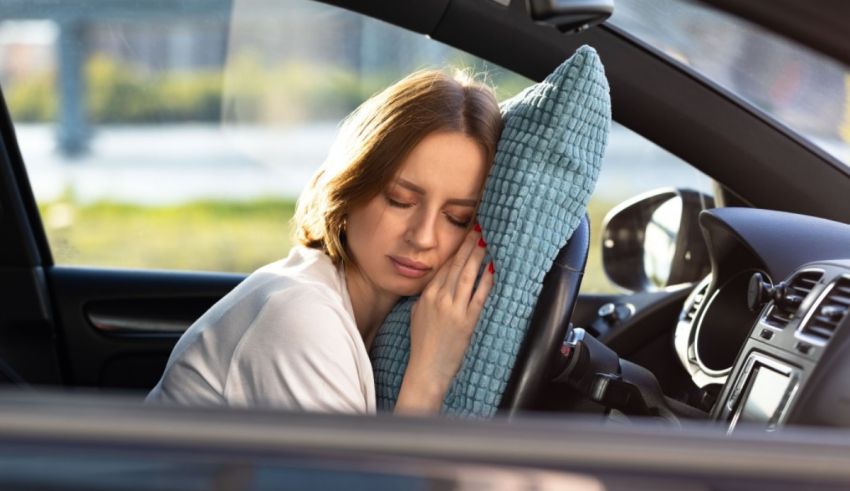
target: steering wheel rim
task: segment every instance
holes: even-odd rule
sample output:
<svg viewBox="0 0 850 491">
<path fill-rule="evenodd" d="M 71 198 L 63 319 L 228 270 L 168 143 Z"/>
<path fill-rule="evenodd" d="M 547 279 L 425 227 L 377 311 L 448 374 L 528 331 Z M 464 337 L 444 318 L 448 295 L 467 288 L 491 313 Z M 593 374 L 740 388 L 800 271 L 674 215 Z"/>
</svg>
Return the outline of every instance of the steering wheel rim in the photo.
<svg viewBox="0 0 850 491">
<path fill-rule="evenodd" d="M 590 239 L 590 228 L 587 215 L 585 215 L 565 246 L 558 253 L 551 269 L 545 276 L 542 289 L 534 310 L 528 331 L 518 353 L 512 374 L 500 403 L 499 410 L 512 415 L 517 412 L 537 409 L 542 390 L 555 375 L 561 361 L 560 348 L 572 328 L 570 320 L 576 302 L 588 255 Z"/>
</svg>

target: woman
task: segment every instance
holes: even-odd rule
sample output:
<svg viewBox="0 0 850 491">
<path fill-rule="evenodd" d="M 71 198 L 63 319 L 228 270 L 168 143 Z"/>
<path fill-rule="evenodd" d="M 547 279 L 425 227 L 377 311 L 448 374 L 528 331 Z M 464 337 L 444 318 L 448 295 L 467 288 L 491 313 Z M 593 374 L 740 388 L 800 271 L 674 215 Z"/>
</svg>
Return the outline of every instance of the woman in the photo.
<svg viewBox="0 0 850 491">
<path fill-rule="evenodd" d="M 502 121 L 492 90 L 461 75 L 454 78 L 435 70 L 414 73 L 365 102 L 345 120 L 330 155 L 300 199 L 294 220 L 298 244 L 287 258 L 260 268 L 211 308 L 186 331 L 173 350 L 161 380 L 148 396 L 148 401 L 167 401 L 184 404 L 221 404 L 326 411 L 374 413 L 375 395 L 368 349 L 384 319 L 400 297 L 421 294 L 411 315 L 411 353 L 396 407 L 397 412 L 437 412 L 456 373 L 493 282 L 493 264 L 475 287 L 474 283 L 486 250 L 474 214 L 495 152 Z"/>
</svg>

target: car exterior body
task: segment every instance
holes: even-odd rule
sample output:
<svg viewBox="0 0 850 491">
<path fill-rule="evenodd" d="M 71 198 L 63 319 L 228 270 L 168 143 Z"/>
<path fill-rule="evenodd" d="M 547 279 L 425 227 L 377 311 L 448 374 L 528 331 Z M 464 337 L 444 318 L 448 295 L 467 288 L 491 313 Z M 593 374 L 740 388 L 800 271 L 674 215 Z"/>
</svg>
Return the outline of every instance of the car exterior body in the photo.
<svg viewBox="0 0 850 491">
<path fill-rule="evenodd" d="M 534 15 L 529 3 L 486 0 L 334 1 L 327 4 L 188 0 L 141 5 L 115 0 L 77 0 L 65 3 L 0 1 L 0 18 L 53 23 L 57 88 L 55 150 L 43 151 L 39 125 L 29 125 L 13 95 L 15 80 L 3 80 L 4 107 L 0 205 L 0 291 L 4 292 L 0 324 L 0 370 L 10 387 L 0 398 L 0 482 L 29 489 L 194 489 L 479 487 L 612 489 L 753 488 L 776 486 L 842 489 L 850 480 L 842 356 L 847 317 L 838 317 L 834 338 L 803 354 L 795 333 L 775 347 L 757 339 L 774 304 L 763 303 L 754 313 L 732 305 L 744 301 L 752 272 L 764 273 L 776 285 L 812 268 L 828 271 L 802 301 L 800 329 L 847 271 L 849 159 L 840 138 L 827 141 L 780 101 L 804 95 L 777 81 L 775 98 L 757 99 L 761 85 L 747 92 L 729 81 L 746 72 L 748 59 L 735 65 L 738 74 L 719 81 L 672 37 L 641 38 L 641 29 L 654 30 L 640 9 L 658 15 L 658 32 L 687 14 L 688 2 L 624 3 L 608 22 L 568 35 Z M 334 87 L 335 71 L 312 72 L 301 85 L 278 85 L 304 71 L 280 69 L 259 89 L 243 86 L 254 68 L 280 60 L 267 57 L 288 44 L 274 32 L 322 33 L 314 44 L 349 48 L 347 34 L 357 33 L 359 48 L 341 52 L 363 66 L 399 65 L 405 55 L 387 62 L 379 39 L 355 26 L 379 19 L 398 30 L 399 47 L 407 35 L 441 44 L 426 51 L 442 64 L 459 50 L 491 65 L 502 81 L 540 80 L 584 43 L 595 47 L 605 65 L 621 142 L 649 141 L 691 172 L 709 180 L 698 192 L 713 194 L 716 207 L 689 222 L 706 246 L 713 281 L 695 277 L 682 284 L 582 292 L 574 308 L 572 324 L 589 327 L 600 321 L 599 307 L 631 305 L 631 312 L 614 323 L 604 341 L 622 357 L 651 370 L 668 396 L 697 407 L 702 397 L 706 417 L 670 425 L 657 420 L 614 415 L 569 395 L 570 387 L 547 383 L 538 411 L 485 421 L 302 414 L 241 409 L 140 406 L 140 395 L 156 381 L 177 338 L 190 322 L 245 277 L 245 272 L 191 272 L 191 258 L 176 253 L 178 268 L 71 264 L 62 254 L 79 246 L 68 232 L 74 211 L 68 196 L 39 197 L 52 175 L 72 176 L 65 183 L 106 182 L 99 192 L 81 185 L 70 194 L 92 192 L 94 202 L 122 186 L 145 197 L 204 185 L 204 170 L 229 154 L 209 125 L 193 126 L 200 102 L 187 122 L 174 112 L 115 112 L 114 108 L 150 95 L 143 89 L 118 102 L 90 97 L 86 110 L 79 93 L 96 89 L 96 73 L 118 73 L 107 63 L 87 65 L 92 46 L 147 67 L 168 66 L 151 37 L 133 24 L 168 25 L 172 17 L 189 17 L 206 28 L 204 43 L 227 47 L 210 55 L 181 54 L 193 64 L 230 67 L 210 84 L 222 88 L 212 119 L 261 167 L 277 172 L 274 131 L 297 119 L 308 89 Z M 794 368 L 795 391 L 786 402 L 789 411 L 768 424 L 736 425 L 745 406 L 722 407 L 735 391 L 755 391 L 745 366 L 751 351 L 765 353 Z M 723 359 L 717 367 L 697 356 L 689 366 L 687 340 L 680 348 L 673 339 L 714 323 L 734 331 L 718 331 Z M 611 141 L 612 169 L 635 167 L 618 180 L 652 181 L 632 147 Z M 335 128 L 325 119 L 287 140 L 287 149 L 321 147 Z M 186 175 L 136 172 L 127 186 L 114 166 L 154 166 L 158 154 L 167 164 L 185 159 Z M 846 77 L 848 60 L 818 37 L 793 32 L 794 39 L 834 56 L 824 61 Z M 224 161 L 221 174 L 210 178 L 238 191 L 240 181 Z M 258 60 L 225 56 L 243 47 L 259 50 Z M 313 23 L 283 22 L 300 8 Z M 220 247 L 230 254 L 251 244 L 244 239 Z M 144 229 L 129 239 L 142 242 L 160 232 Z M 681 321 L 694 305 L 703 321 Z M 334 110 L 351 109 L 352 102 L 341 96 Z M 85 22 L 104 22 L 107 28 L 85 31 Z M 108 165 L 92 161 L 102 153 L 114 156 Z M 315 52 L 293 48 L 292 56 L 313 57 Z M 689 187 L 689 183 L 660 179 L 665 186 Z M 173 134 L 157 130 L 167 116 Z M 27 24 L 22 32 L 36 32 L 43 24 Z M 303 176 L 313 169 L 298 169 L 285 176 Z M 284 179 L 272 171 L 258 180 Z M 190 228 L 194 215 L 186 214 L 182 226 Z M 23 52 L 30 65 L 38 51 Z M 600 194 L 615 181 L 600 181 Z M 331 98 L 334 88 L 315 97 Z"/>
</svg>

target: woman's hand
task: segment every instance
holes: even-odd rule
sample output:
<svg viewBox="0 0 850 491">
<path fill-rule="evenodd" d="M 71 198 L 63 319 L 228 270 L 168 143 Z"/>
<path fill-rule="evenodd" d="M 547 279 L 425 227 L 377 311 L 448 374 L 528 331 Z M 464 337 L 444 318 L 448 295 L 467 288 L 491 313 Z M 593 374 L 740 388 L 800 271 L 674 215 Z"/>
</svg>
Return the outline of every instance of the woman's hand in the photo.
<svg viewBox="0 0 850 491">
<path fill-rule="evenodd" d="M 440 409 L 444 396 L 459 368 L 488 295 L 493 285 L 494 268 L 491 262 L 475 289 L 475 280 L 485 254 L 486 246 L 481 236 L 478 226 L 470 231 L 454 257 L 446 261 L 422 293 L 412 310 L 410 328 L 411 352 L 395 411 L 435 412 Z"/>
</svg>

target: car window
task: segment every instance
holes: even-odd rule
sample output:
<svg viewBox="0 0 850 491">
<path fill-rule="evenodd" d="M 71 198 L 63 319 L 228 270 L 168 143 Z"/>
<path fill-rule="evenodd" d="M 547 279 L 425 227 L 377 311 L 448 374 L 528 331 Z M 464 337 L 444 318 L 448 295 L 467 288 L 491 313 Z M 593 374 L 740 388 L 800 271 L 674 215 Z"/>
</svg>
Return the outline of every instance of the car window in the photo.
<svg viewBox="0 0 850 491">
<path fill-rule="evenodd" d="M 674 59 L 696 70 L 803 136 L 850 167 L 850 67 L 754 24 L 714 9 L 706 3 L 677 0 L 619 0 L 610 22 L 654 46 Z"/>
<path fill-rule="evenodd" d="M 507 97 L 531 82 L 423 36 L 341 9 L 310 1 L 162 2 L 148 6 L 92 0 L 79 1 L 90 8 L 74 12 L 53 2 L 33 2 L 0 14 L 0 79 L 56 264 L 70 265 L 249 272 L 286 254 L 291 246 L 289 224 L 296 198 L 325 157 L 342 118 L 373 93 L 418 68 L 450 66 L 469 67 L 499 86 L 499 97 Z M 100 4 L 110 7 L 104 12 L 94 12 Z"/>
<path fill-rule="evenodd" d="M 617 205 L 640 194 L 661 188 L 672 187 L 690 189 L 711 195 L 713 191 L 713 181 L 700 171 L 640 135 L 621 125 L 614 123 L 609 134 L 609 142 L 601 168 L 598 183 L 588 207 L 591 226 L 591 243 L 585 272 L 580 291 L 587 293 L 614 293 L 622 290 L 608 279 L 604 272 L 602 261 L 602 228 L 605 216 Z"/>
<path fill-rule="evenodd" d="M 103 0 L 80 0 L 90 9 L 70 9 L 51 2 L 34 2 L 0 17 L 0 79 L 56 264 L 64 265 L 248 272 L 286 255 L 291 245 L 289 222 L 297 197 L 330 148 L 340 120 L 368 96 L 414 70 L 427 67 L 467 67 L 495 86 L 500 101 L 531 84 L 530 80 L 421 35 L 341 9 L 308 0 L 212 2 L 177 1 L 165 3 L 111 6 L 95 14 Z M 598 231 L 605 213 L 619 202 L 647 189 L 673 185 L 708 188 L 708 179 L 639 136 L 615 124 L 591 212 L 593 230 Z M 584 291 L 614 291 L 602 272 L 598 243 L 593 242 Z"/>
</svg>

